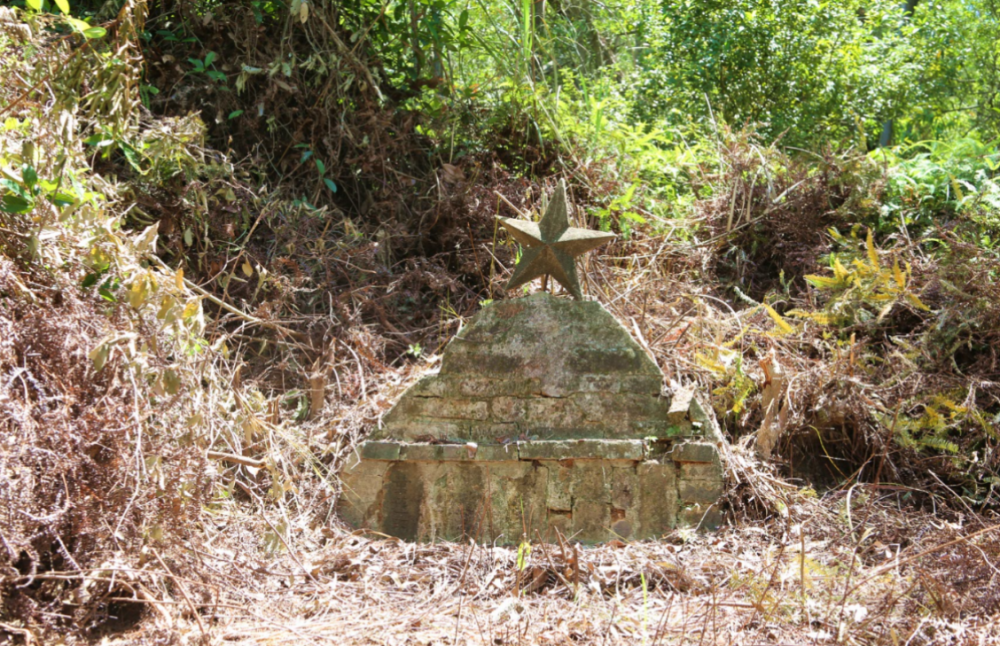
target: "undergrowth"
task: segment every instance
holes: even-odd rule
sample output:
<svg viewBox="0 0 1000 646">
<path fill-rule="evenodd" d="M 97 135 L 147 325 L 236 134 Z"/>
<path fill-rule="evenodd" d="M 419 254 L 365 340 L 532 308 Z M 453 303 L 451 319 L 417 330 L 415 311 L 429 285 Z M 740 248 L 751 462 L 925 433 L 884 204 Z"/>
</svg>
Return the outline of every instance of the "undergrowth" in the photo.
<svg viewBox="0 0 1000 646">
<path fill-rule="evenodd" d="M 285 596 L 281 610 L 323 617 L 316 604 L 346 583 L 393 598 L 438 594 L 451 617 L 464 611 L 449 589 L 469 595 L 470 603 L 509 597 L 561 608 L 589 598 L 603 621 L 566 621 L 552 633 L 602 644 L 615 620 L 612 599 L 659 604 L 660 630 L 648 615 L 627 635 L 658 638 L 681 629 L 664 603 L 733 603 L 733 627 L 723 630 L 818 639 L 855 629 L 869 643 L 900 643 L 904 628 L 921 644 L 958 632 L 963 617 L 977 630 L 996 617 L 994 539 L 985 531 L 1000 507 L 998 201 L 996 145 L 975 136 L 868 151 L 856 141 L 832 142 L 809 153 L 765 137 L 766 128 L 729 126 L 722 117 L 629 122 L 636 107 L 613 81 L 564 70 L 561 85 L 537 61 L 530 20 L 506 33 L 507 14 L 486 26 L 475 16 L 411 40 L 425 57 L 416 70 L 388 46 L 406 11 L 379 20 L 375 6 L 296 2 L 294 14 L 258 2 L 157 4 L 148 23 L 146 1 L 131 0 L 89 12 L 86 25 L 50 13 L 0 11 L 0 119 L 0 332 L 0 629 L 27 642 L 58 633 L 89 637 L 146 625 L 176 637 L 178 621 L 207 640 L 229 607 L 260 610 L 259 593 L 311 596 L 313 606 Z M 695 382 L 708 394 L 731 443 L 727 515 L 741 537 L 780 535 L 751 566 L 730 543 L 727 565 L 672 563 L 671 550 L 726 545 L 682 532 L 635 549 L 628 564 L 612 566 L 619 544 L 581 556 L 570 546 L 537 548 L 529 566 L 498 548 L 408 547 L 357 536 L 333 515 L 339 466 L 415 375 L 433 367 L 444 345 L 483 302 L 498 297 L 519 250 L 496 226 L 497 215 L 530 217 L 558 176 L 568 179 L 575 222 L 616 232 L 620 238 L 586 262 L 586 291 L 620 318 L 659 362 L 670 389 Z M 531 631 L 515 601 L 476 607 L 480 635 L 512 642 Z M 932 547 L 953 560 L 915 569 L 890 564 Z M 488 26 L 518 46 L 509 59 L 484 35 Z M 560 57 L 576 55 L 561 31 L 550 45 Z M 493 86 L 486 57 L 508 76 Z M 809 522 L 823 538 L 808 546 Z"/>
</svg>

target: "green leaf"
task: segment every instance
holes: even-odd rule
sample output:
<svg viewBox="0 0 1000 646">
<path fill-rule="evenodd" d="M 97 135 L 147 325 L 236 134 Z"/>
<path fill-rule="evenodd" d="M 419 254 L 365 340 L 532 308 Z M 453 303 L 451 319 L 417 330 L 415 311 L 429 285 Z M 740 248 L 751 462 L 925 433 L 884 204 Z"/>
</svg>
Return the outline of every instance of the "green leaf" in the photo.
<svg viewBox="0 0 1000 646">
<path fill-rule="evenodd" d="M 209 67 L 217 57 L 214 51 L 209 51 L 205 57 L 204 62 L 204 67 Z"/>
<path fill-rule="evenodd" d="M 228 119 L 230 120 L 236 118 L 240 116 L 244 113 L 244 110 L 235 110 L 228 115 Z"/>
<path fill-rule="evenodd" d="M 337 191 L 337 187 L 336 183 L 332 180 L 328 178 L 322 179 L 331 192 L 336 193 Z"/>
<path fill-rule="evenodd" d="M 13 214 L 17 214 L 26 213 L 32 210 L 33 206 L 33 200 L 14 194 L 5 194 L 0 205 L 0 211 Z"/>
<path fill-rule="evenodd" d="M 52 203 L 59 207 L 64 207 L 72 205 L 76 203 L 78 199 L 76 196 L 61 191 L 50 195 L 49 198 Z"/>
<path fill-rule="evenodd" d="M 70 14 L 70 6 L 68 0 L 55 0 L 56 3 L 60 10 L 64 14 Z"/>
<path fill-rule="evenodd" d="M 75 18 L 71 17 L 67 17 L 67 21 L 77 32 L 82 33 L 87 29 L 91 28 L 90 24 L 82 20 Z"/>
<path fill-rule="evenodd" d="M 13 214 L 27 213 L 33 209 L 34 205 L 34 199 L 28 194 L 24 190 L 21 186 L 8 179 L 4 179 L 0 181 L 0 188 L 4 189 L 3 199 L 0 203 L 0 211 Z"/>
<path fill-rule="evenodd" d="M 100 273 L 88 273 L 84 278 L 81 284 L 81 288 L 87 289 L 96 285 L 100 277 Z"/>
<path fill-rule="evenodd" d="M 38 182 L 38 178 L 36 170 L 29 164 L 24 164 L 22 168 L 22 177 L 29 190 L 34 188 L 34 187 Z"/>
<path fill-rule="evenodd" d="M 26 5 L 35 11 L 40 12 L 42 8 L 42 0 L 26 0 Z"/>
<path fill-rule="evenodd" d="M 315 163 L 320 175 L 325 175 L 326 168 L 324 163 L 319 159 L 315 159 Z"/>
<path fill-rule="evenodd" d="M 141 174 L 145 174 L 141 166 L 141 160 L 142 158 L 140 154 L 136 149 L 129 145 L 121 142 L 121 149 L 127 161 L 133 168 Z"/>
<path fill-rule="evenodd" d="M 82 33 L 86 39 L 96 39 L 103 38 L 107 32 L 105 28 L 98 26 L 87 28 Z"/>
</svg>

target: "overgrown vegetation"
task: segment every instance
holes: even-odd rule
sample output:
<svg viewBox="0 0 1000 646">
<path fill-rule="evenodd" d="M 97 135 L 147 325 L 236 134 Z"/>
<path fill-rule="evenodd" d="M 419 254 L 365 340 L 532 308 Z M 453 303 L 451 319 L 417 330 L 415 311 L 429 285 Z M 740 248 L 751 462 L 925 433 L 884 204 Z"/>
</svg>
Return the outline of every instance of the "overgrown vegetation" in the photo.
<svg viewBox="0 0 1000 646">
<path fill-rule="evenodd" d="M 244 0 L 232 2 L 17 0 L 0 9 L 0 635 L 19 644 L 112 637 L 124 642 L 233 639 L 251 642 L 637 642 L 836 641 L 879 644 L 984 643 L 997 638 L 1000 483 L 1000 202 L 996 2 L 577 2 Z M 499 297 L 518 250 L 496 227 L 495 216 L 531 212 L 559 176 L 568 179 L 576 220 L 621 234 L 587 269 L 586 291 L 626 323 L 657 360 L 672 387 L 695 382 L 707 393 L 731 441 L 727 529 L 710 538 L 679 531 L 661 541 L 594 549 L 538 544 L 519 553 L 498 547 L 409 546 L 353 533 L 333 515 L 339 465 L 415 375 L 434 364 L 443 345 L 483 301 Z"/>
</svg>

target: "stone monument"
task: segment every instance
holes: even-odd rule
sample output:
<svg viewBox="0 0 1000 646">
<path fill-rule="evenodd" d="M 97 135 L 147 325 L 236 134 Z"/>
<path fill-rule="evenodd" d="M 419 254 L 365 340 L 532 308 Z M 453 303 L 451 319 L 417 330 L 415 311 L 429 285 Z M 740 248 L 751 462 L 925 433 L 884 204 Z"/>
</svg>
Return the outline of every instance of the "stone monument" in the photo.
<svg viewBox="0 0 1000 646">
<path fill-rule="evenodd" d="M 724 484 L 719 449 L 721 438 L 714 420 L 689 389 L 665 394 L 662 374 L 651 357 L 600 303 L 583 301 L 573 257 L 608 241 L 610 234 L 568 227 L 564 186 L 559 186 L 540 224 L 515 219 L 502 222 L 525 250 L 507 286 L 511 289 L 547 273 L 577 298 L 573 301 L 544 293 L 496 302 L 483 308 L 446 347 L 438 374 L 427 375 L 408 389 L 385 417 L 384 425 L 359 446 L 341 474 L 343 488 L 337 509 L 350 524 L 408 540 L 452 540 L 468 537 L 484 542 L 517 543 L 524 536 L 554 541 L 556 531 L 571 539 L 586 542 L 657 537 L 679 526 L 712 528 L 722 519 L 717 502 Z"/>
</svg>

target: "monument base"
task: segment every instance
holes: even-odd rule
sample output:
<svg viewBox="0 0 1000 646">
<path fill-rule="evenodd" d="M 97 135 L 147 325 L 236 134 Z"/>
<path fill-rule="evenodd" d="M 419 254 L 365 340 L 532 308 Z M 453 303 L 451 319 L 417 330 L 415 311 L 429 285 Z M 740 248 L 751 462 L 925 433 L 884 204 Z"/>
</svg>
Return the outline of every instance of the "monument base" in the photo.
<svg viewBox="0 0 1000 646">
<path fill-rule="evenodd" d="M 407 540 L 422 541 L 474 539 L 479 542 L 517 543 L 526 535 L 533 540 L 555 541 L 557 531 L 569 539 L 589 543 L 620 539 L 656 538 L 677 527 L 714 529 L 722 520 L 717 501 L 723 490 L 723 472 L 716 444 L 702 441 L 667 442 L 636 440 L 572 440 L 513 443 L 505 446 L 440 445 L 375 441 L 364 443 L 342 474 L 343 489 L 338 510 L 348 523 Z"/>
<path fill-rule="evenodd" d="M 362 443 L 341 474 L 343 489 L 338 505 L 342 517 L 353 525 L 409 540 L 456 540 L 470 537 L 483 542 L 517 543 L 523 538 L 553 540 L 557 529 L 569 538 L 586 542 L 657 537 L 679 526 L 712 528 L 722 520 L 717 501 L 723 491 L 723 470 L 719 452 L 722 440 L 714 420 L 689 389 L 671 393 L 663 391 L 663 375 L 652 358 L 600 303 L 564 300 L 545 293 L 493 303 L 479 312 L 445 349 L 439 373 L 425 377 L 406 391 L 367 442 Z"/>
</svg>

